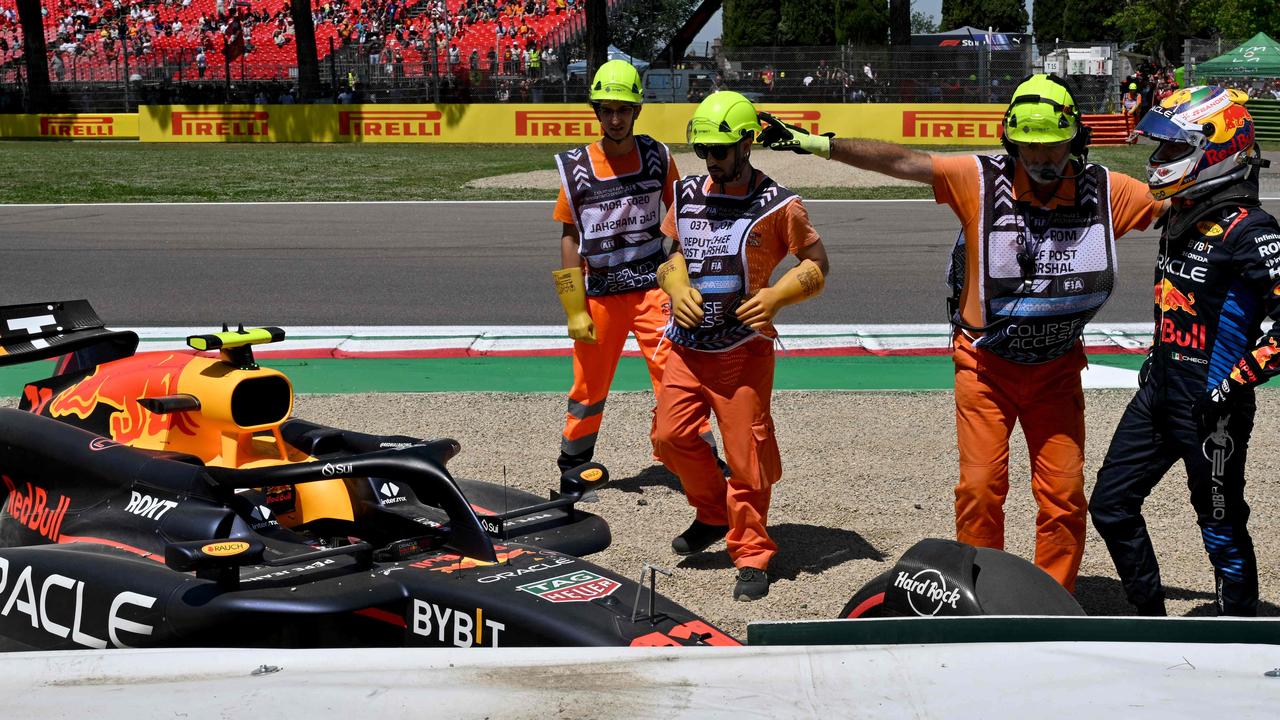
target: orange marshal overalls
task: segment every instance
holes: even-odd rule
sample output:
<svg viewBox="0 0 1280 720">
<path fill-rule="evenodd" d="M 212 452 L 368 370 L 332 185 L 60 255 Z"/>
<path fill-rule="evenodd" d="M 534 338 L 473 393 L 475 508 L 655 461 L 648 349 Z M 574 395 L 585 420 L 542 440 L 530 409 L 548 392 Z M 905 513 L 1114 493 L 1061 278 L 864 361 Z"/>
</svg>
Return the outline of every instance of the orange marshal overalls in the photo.
<svg viewBox="0 0 1280 720">
<path fill-rule="evenodd" d="M 595 327 L 597 343 L 575 341 L 573 353 L 573 383 L 569 393 L 559 464 L 564 471 L 592 459 L 609 390 L 628 336 L 633 334 L 647 365 L 655 397 L 661 382 L 670 344 L 660 342 L 669 317 L 668 297 L 656 284 L 656 265 L 634 289 L 620 290 L 606 285 L 613 272 L 626 267 L 627 261 L 609 257 L 603 242 L 618 242 L 619 232 L 592 232 L 593 225 L 619 220 L 593 208 L 590 196 L 583 197 L 595 185 L 630 180 L 645 184 L 640 193 L 652 199 L 638 219 L 654 212 L 649 229 L 660 238 L 658 196 L 663 206 L 671 206 L 671 187 L 679 176 L 676 166 L 664 145 L 638 136 L 636 152 L 617 157 L 605 156 L 600 140 L 586 147 L 582 159 L 589 159 L 589 172 L 585 163 L 573 164 L 574 158 L 561 156 L 562 182 L 553 219 L 577 226 L 587 285 L 587 308 Z M 614 267 L 593 266 L 593 257 Z M 649 190 L 649 182 L 662 183 Z M 630 225 L 626 230 L 634 233 L 636 226 Z M 665 254 L 658 253 L 659 264 Z"/>
<path fill-rule="evenodd" d="M 763 335 L 749 332 L 737 346 L 721 351 L 704 351 L 676 343 L 669 358 L 658 401 L 654 444 L 667 467 L 678 476 L 699 522 L 729 526 L 727 549 L 736 567 L 766 569 L 777 548 L 766 529 L 772 485 L 781 477 L 781 463 L 770 408 L 774 371 L 773 337 L 777 334 L 770 326 Z M 768 284 L 774 269 L 785 256 L 820 241 L 799 198 L 795 196 L 755 223 L 744 240 L 748 294 Z M 699 429 L 713 412 L 719 425 L 730 476 L 727 481 L 714 460 L 711 448 L 699 439 Z M 662 232 L 678 241 L 682 239 L 674 207 L 663 221 Z M 683 183 L 698 182 L 708 196 L 709 183 L 703 178 L 686 178 Z M 688 248 L 684 251 L 693 279 L 696 275 Z M 754 190 L 758 193 L 768 180 L 761 174 Z M 704 289 L 704 311 L 710 294 Z"/>
<path fill-rule="evenodd" d="M 1015 422 L 1021 421 L 1031 457 L 1033 494 L 1038 504 L 1035 563 L 1069 590 L 1073 590 L 1084 550 L 1086 503 L 1083 487 L 1084 403 L 1080 374 L 1086 363 L 1082 343 L 1058 358 L 1039 364 L 1014 363 L 975 345 L 963 330 L 954 335 L 955 395 L 960 471 L 955 493 L 957 540 L 974 545 L 1002 549 L 1004 545 L 1004 503 L 1009 488 L 1009 439 Z M 958 308 L 966 324 L 982 326 L 983 316 L 978 276 L 982 213 L 993 209 L 981 207 L 981 181 L 976 156 L 933 156 L 933 185 L 937 202 L 948 204 L 961 220 L 964 238 L 963 276 Z M 1162 205 L 1151 197 L 1145 184 L 1112 171 L 1108 176 L 1111 225 L 1116 238 L 1135 228 L 1145 229 L 1159 213 Z M 1063 181 L 1044 209 L 1075 205 L 1075 181 Z M 1015 171 L 1013 194 L 1020 202 L 1034 198 L 1029 179 L 1019 162 Z"/>
</svg>

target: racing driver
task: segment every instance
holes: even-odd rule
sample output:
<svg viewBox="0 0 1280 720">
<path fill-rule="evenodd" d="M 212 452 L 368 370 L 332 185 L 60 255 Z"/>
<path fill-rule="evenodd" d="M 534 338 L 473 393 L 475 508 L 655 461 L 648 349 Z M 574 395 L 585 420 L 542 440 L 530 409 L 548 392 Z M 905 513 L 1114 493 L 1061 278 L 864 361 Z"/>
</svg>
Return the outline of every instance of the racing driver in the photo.
<svg viewBox="0 0 1280 720">
<path fill-rule="evenodd" d="M 1143 501 L 1177 459 L 1184 461 L 1191 500 L 1215 576 L 1217 611 L 1224 615 L 1257 615 L 1258 579 L 1253 543 L 1246 527 L 1250 511 L 1243 494 L 1246 453 L 1255 415 L 1254 387 L 1277 373 L 1280 359 L 1280 226 L 1259 204 L 1258 172 L 1269 163 L 1261 158 L 1244 92 L 1217 87 L 1194 87 L 1176 91 L 1144 116 L 1134 133 L 1159 141 L 1148 162 L 1148 183 L 1155 198 L 1172 198 L 1172 211 L 1164 218 L 1155 278 L 1155 341 L 1140 376 L 1140 387 L 1117 427 L 1091 498 L 1090 514 L 1111 555 L 1127 596 L 1141 615 L 1165 615 L 1165 604 L 1156 557 L 1141 510 Z M 1273 321 L 1265 335 L 1259 329 L 1264 317 Z"/>
<path fill-rule="evenodd" d="M 1053 75 L 1031 75 L 1017 87 L 1004 115 L 1003 155 L 938 156 L 885 142 L 830 138 L 770 119 L 761 141 L 772 149 L 810 153 L 899 178 L 932 185 L 937 203 L 947 203 L 962 222 L 949 271 L 957 433 L 960 469 L 955 495 L 957 540 L 971 545 L 1004 549 L 1004 501 L 1008 491 L 1009 437 L 1016 421 L 1021 423 L 1031 457 L 1033 493 L 1038 503 L 1035 563 L 1072 591 L 1084 551 L 1087 511 L 1083 483 L 1084 403 L 1080 374 L 1085 365 L 1083 328 L 1109 298 L 1115 275 L 1114 239 L 1136 228 L 1145 229 L 1164 209 L 1139 181 L 1087 162 L 1088 130 L 1081 121 L 1068 86 Z"/>
<path fill-rule="evenodd" d="M 560 269 L 552 272 L 556 290 L 567 316 L 568 335 L 573 339 L 573 385 L 570 389 L 558 463 L 562 473 L 592 459 L 609 389 L 628 335 L 633 333 L 646 362 L 656 396 L 670 345 L 660 343 L 669 315 L 667 297 L 657 285 L 656 270 L 668 254 L 660 226 L 663 206 L 670 207 L 672 189 L 680 174 L 666 146 L 646 135 L 634 135 L 634 124 L 641 111 L 643 92 L 639 72 L 625 60 L 609 60 L 598 69 L 590 87 L 590 100 L 604 136 L 591 145 L 556 155 L 562 185 L 552 218 L 561 222 Z M 704 439 L 713 443 L 710 427 L 703 427 Z"/>
<path fill-rule="evenodd" d="M 700 552 L 724 536 L 737 576 L 732 596 L 739 601 L 753 601 L 768 594 L 767 566 L 778 549 L 766 529 L 772 486 L 781 478 L 781 462 L 770 409 L 774 370 L 772 319 L 782 307 L 810 299 L 822 290 L 828 270 L 827 253 L 798 196 L 750 165 L 751 146 L 762 129 L 751 101 L 737 92 L 719 91 L 702 100 L 689 123 L 686 135 L 696 155 L 706 161 L 707 174 L 681 179 L 674 204 L 663 221 L 662 231 L 679 244 L 659 271 L 659 283 L 670 296 L 673 321 L 666 334 L 673 344 L 658 400 L 654 444 L 667 467 L 677 475 L 696 514 L 692 525 L 672 542 L 673 551 L 682 556 Z M 716 416 L 730 473 L 727 481 L 717 465 L 711 448 L 698 437 L 712 412 Z M 770 285 L 773 270 L 790 253 L 801 261 Z"/>
</svg>

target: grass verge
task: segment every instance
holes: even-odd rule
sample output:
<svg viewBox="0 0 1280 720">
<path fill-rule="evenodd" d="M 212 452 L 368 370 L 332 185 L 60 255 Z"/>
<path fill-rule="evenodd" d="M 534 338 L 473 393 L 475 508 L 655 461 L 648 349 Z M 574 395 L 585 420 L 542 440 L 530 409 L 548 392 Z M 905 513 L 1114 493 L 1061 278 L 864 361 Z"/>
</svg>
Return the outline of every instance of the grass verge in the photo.
<svg viewBox="0 0 1280 720">
<path fill-rule="evenodd" d="M 466 182 L 483 177 L 552 168 L 552 155 L 569 146 L 536 145 L 311 144 L 146 144 L 126 142 L 53 143 L 12 141 L 0 143 L 0 198 L 15 203 L 443 200 L 554 200 L 555 191 L 526 189 L 475 189 L 464 187 Z M 883 199 L 932 197 L 929 189 L 894 187 L 848 188 L 796 188 L 805 197 L 817 199 Z M 1149 149 L 1129 146 L 1093 149 L 1091 158 L 1121 172 L 1140 177 Z M 954 151 L 966 148 L 934 146 L 930 151 Z"/>
</svg>

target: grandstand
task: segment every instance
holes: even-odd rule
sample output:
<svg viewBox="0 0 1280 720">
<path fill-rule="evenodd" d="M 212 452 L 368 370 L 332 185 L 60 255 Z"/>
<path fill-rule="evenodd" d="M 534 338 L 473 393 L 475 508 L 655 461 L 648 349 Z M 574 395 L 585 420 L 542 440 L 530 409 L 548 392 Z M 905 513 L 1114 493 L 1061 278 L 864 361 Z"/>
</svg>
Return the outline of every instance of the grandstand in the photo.
<svg viewBox="0 0 1280 720">
<path fill-rule="evenodd" d="M 243 39 L 244 54 L 232 51 L 231 80 L 292 80 L 297 72 L 293 20 L 286 0 L 44 0 L 44 28 L 52 82 L 74 83 L 125 80 L 224 80 L 228 69 L 223 48 L 239 34 Z M 386 76 L 407 78 L 479 71 L 489 74 L 537 74 L 540 56 L 550 45 L 560 46 L 580 35 L 586 25 L 580 0 L 312 0 L 318 58 L 323 62 L 332 54 Z M 15 0 L 0 0 L 0 80 L 13 79 L 22 59 L 22 42 Z"/>
</svg>

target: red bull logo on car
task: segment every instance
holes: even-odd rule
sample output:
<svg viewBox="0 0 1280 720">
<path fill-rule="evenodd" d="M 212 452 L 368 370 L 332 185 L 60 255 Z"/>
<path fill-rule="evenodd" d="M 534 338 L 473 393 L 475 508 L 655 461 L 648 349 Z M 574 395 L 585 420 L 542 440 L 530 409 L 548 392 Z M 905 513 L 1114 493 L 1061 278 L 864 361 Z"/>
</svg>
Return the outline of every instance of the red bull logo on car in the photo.
<svg viewBox="0 0 1280 720">
<path fill-rule="evenodd" d="M 19 524 L 38 533 L 52 542 L 57 542 L 60 538 L 60 528 L 70 504 L 69 497 L 53 497 L 43 488 L 26 483 L 25 490 L 19 487 L 7 476 L 0 475 L 7 490 L 7 497 L 3 508 L 4 512 Z"/>
<path fill-rule="evenodd" d="M 185 413 L 152 413 L 138 403 L 137 398 L 166 395 L 176 392 L 179 375 L 194 356 L 173 354 L 156 363 L 147 355 L 136 356 L 138 370 L 133 373 L 117 364 L 109 373 L 100 368 L 87 378 L 59 393 L 48 404 L 49 415 L 56 418 L 74 415 L 82 420 L 89 418 L 100 406 L 111 408 L 108 428 L 111 439 L 119 443 L 128 444 L 146 438 L 160 437 L 173 429 L 191 437 L 196 434 L 195 422 Z"/>
<path fill-rule="evenodd" d="M 1155 302 L 1162 312 L 1182 311 L 1194 316 L 1198 315 L 1193 307 L 1195 303 L 1194 293 L 1183 293 L 1178 289 L 1167 279 L 1162 279 L 1160 283 L 1155 285 Z"/>
</svg>

